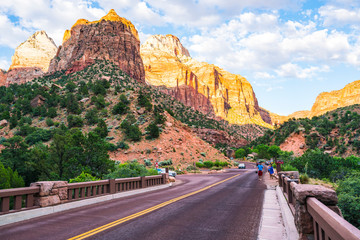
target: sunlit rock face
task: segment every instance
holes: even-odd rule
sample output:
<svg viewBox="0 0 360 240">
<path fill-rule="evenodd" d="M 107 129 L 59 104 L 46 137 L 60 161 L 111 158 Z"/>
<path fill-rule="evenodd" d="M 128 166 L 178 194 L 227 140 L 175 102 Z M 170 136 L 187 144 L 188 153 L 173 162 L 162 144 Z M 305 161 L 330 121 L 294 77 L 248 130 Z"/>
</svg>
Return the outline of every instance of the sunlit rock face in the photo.
<svg viewBox="0 0 360 240">
<path fill-rule="evenodd" d="M 96 59 L 103 60 L 108 60 L 119 66 L 122 70 L 135 79 L 141 82 L 145 82 L 145 75 L 143 63 L 140 54 L 140 42 L 137 30 L 131 22 L 124 18 L 118 16 L 114 10 L 110 10 L 108 14 L 99 20 L 91 22 L 84 19 L 79 20 L 72 26 L 71 30 L 66 30 L 64 35 L 62 47 L 60 46 L 56 55 L 51 61 L 49 71 L 52 72 L 65 70 L 69 73 L 81 70 L 93 63 Z"/>
<path fill-rule="evenodd" d="M 338 90 L 329 92 L 324 92 L 318 95 L 314 104 L 312 107 L 310 116 L 318 116 L 334 109 L 360 103 L 360 80 L 358 80 L 346 85 L 343 89 Z"/>
<path fill-rule="evenodd" d="M 45 31 L 38 31 L 31 36 L 24 42 L 19 45 L 15 50 L 14 56 L 13 54 L 12 59 L 12 63 L 7 73 L 5 75 L 4 72 L 0 75 L 0 86 L 8 86 L 11 84 L 22 84 L 31 81 L 35 78 L 43 76 L 48 70 L 50 61 L 55 55 L 57 51 L 57 48 L 53 40 L 47 35 Z"/>
<path fill-rule="evenodd" d="M 40 68 L 43 72 L 47 72 L 49 67 L 50 60 L 55 56 L 57 51 L 57 47 L 52 39 L 47 35 L 45 31 L 39 31 L 35 33 L 24 42 L 17 47 L 13 56 L 12 57 L 12 63 L 9 69 L 10 70 L 18 68 L 22 68 L 35 67 Z"/>
<path fill-rule="evenodd" d="M 230 73 L 214 65 L 197 61 L 191 58 L 188 50 L 183 47 L 178 38 L 172 35 L 156 35 L 149 38 L 141 47 L 141 54 L 144 64 L 147 83 L 155 86 L 162 87 L 163 90 L 185 104 L 194 108 L 194 109 L 226 120 L 233 124 L 249 124 L 253 123 L 267 127 L 271 127 L 271 119 L 268 112 L 259 107 L 256 97 L 250 84 L 245 78 L 240 75 Z"/>
<path fill-rule="evenodd" d="M 324 114 L 329 111 L 335 110 L 335 109 L 356 104 L 360 104 L 360 80 L 358 80 L 346 85 L 343 89 L 333 91 L 329 92 L 324 92 L 318 95 L 310 111 L 298 111 L 291 114 L 287 116 L 280 116 L 275 114 L 271 114 L 271 118 L 274 123 L 281 123 L 289 119 L 294 118 L 311 118 L 315 116 L 319 116 Z"/>
</svg>

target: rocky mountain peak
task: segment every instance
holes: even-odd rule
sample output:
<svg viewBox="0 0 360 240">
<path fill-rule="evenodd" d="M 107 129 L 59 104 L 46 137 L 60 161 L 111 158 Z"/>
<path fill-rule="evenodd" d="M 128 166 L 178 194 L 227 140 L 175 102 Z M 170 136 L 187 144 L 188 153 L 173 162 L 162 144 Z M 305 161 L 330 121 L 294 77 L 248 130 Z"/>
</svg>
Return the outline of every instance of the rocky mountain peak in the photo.
<svg viewBox="0 0 360 240">
<path fill-rule="evenodd" d="M 240 75 L 230 73 L 214 65 L 192 59 L 187 49 L 183 47 L 178 38 L 172 35 L 156 35 L 149 38 L 141 47 L 141 54 L 145 68 L 146 82 L 151 85 L 159 87 L 163 92 L 168 94 L 188 106 L 212 117 L 223 119 L 232 124 L 255 124 L 271 128 L 271 119 L 268 112 L 260 108 L 254 92 L 251 85 L 245 78 Z"/>
<path fill-rule="evenodd" d="M 183 56 L 190 57 L 190 55 L 188 51 L 181 43 L 178 37 L 177 37 L 173 35 L 169 34 L 167 35 L 154 35 L 150 37 L 146 40 L 146 42 L 141 45 L 141 51 L 159 51 L 166 52 L 174 56 L 179 57 Z"/>
<path fill-rule="evenodd" d="M 55 56 L 57 51 L 57 47 L 52 39 L 47 35 L 45 31 L 37 31 L 24 42 L 22 43 L 16 48 L 15 53 L 12 58 L 12 63 L 9 70 L 17 68 L 37 67 L 41 69 L 43 72 L 47 72 L 49 67 L 50 60 Z"/>
<path fill-rule="evenodd" d="M 96 24 L 102 21 L 106 21 L 119 22 L 123 23 L 131 32 L 137 39 L 138 40 L 139 40 L 139 36 L 137 31 L 135 27 L 132 23 L 132 22 L 124 18 L 119 16 L 115 11 L 114 9 L 111 9 L 108 14 L 103 17 L 99 20 L 94 21 L 90 21 L 85 19 L 80 19 L 72 26 L 71 30 L 67 30 L 65 31 L 63 39 L 63 43 L 67 41 L 71 36 L 71 31 L 73 28 L 79 25 L 83 25 Z"/>
<path fill-rule="evenodd" d="M 63 44 L 59 49 L 55 57 L 51 61 L 49 71 L 52 72 L 64 70 L 68 73 L 79 71 L 94 63 L 96 59 L 101 60 L 107 60 L 117 65 L 125 72 L 133 78 L 141 82 L 145 82 L 145 75 L 143 63 L 140 54 L 140 42 L 138 33 L 133 24 L 128 20 L 117 15 L 114 10 L 110 10 L 108 14 L 99 20 L 91 22 L 85 19 L 80 19 L 72 26 L 71 30 L 67 30 L 64 35 Z"/>
</svg>

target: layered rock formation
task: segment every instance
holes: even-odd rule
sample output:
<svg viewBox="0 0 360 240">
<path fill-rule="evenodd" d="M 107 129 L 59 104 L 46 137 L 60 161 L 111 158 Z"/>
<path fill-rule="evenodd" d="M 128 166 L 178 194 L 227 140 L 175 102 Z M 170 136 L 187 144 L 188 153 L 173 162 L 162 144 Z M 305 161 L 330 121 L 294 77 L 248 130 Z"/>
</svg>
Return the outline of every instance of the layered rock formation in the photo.
<svg viewBox="0 0 360 240">
<path fill-rule="evenodd" d="M 63 40 L 63 44 L 59 48 L 55 57 L 50 64 L 49 72 L 65 70 L 69 73 L 84 69 L 87 66 L 93 63 L 96 59 L 109 60 L 118 65 L 122 70 L 135 79 L 141 82 L 145 82 L 145 74 L 142 60 L 140 54 L 140 42 L 138 33 L 133 24 L 124 18 L 119 17 L 113 9 L 108 14 L 99 20 L 91 22 L 84 19 L 79 20 L 72 26 L 71 30 L 66 30 Z"/>
<path fill-rule="evenodd" d="M 327 112 L 338 108 L 356 104 L 360 104 L 360 80 L 358 80 L 346 85 L 343 89 L 333 91 L 329 92 L 324 92 L 318 95 L 314 104 L 311 110 L 310 117 L 317 116 L 321 115 Z"/>
<path fill-rule="evenodd" d="M 307 110 L 295 112 L 287 116 L 282 116 L 275 114 L 271 113 L 271 118 L 274 123 L 281 123 L 291 118 L 311 118 L 315 116 L 319 116 L 324 114 L 329 111 L 335 110 L 335 109 L 356 104 L 360 104 L 360 80 L 358 80 L 346 85 L 343 89 L 333 91 L 329 92 L 324 92 L 318 95 L 310 111 Z"/>
<path fill-rule="evenodd" d="M 15 53 L 12 58 L 12 63 L 9 69 L 10 70 L 18 68 L 36 67 L 40 68 L 43 72 L 47 72 L 49 67 L 50 60 L 55 56 L 57 51 L 57 47 L 52 39 L 48 37 L 45 31 L 39 31 L 35 33 L 24 42 L 22 43 L 16 48 Z"/>
<path fill-rule="evenodd" d="M 217 117 L 224 119 L 233 124 L 255 124 L 271 128 L 271 119 L 268 114 L 262 111 L 259 106 L 251 85 L 245 78 L 239 75 L 232 74 L 214 65 L 203 62 L 199 62 L 191 58 L 188 52 L 182 45 L 177 37 L 170 35 L 156 35 L 149 38 L 141 47 L 141 54 L 144 63 L 147 83 L 153 85 L 161 87 L 166 92 L 187 105 L 206 114 L 212 114 Z"/>
<path fill-rule="evenodd" d="M 34 78 L 43 76 L 44 73 L 48 71 L 50 61 L 55 55 L 57 51 L 57 48 L 53 40 L 49 38 L 45 31 L 38 31 L 31 36 L 24 42 L 19 45 L 16 49 L 14 54 L 12 57 L 12 63 L 9 70 L 6 74 L 0 72 L 0 86 L 7 86 L 11 84 L 22 84 L 29 81 L 33 80 Z"/>
</svg>

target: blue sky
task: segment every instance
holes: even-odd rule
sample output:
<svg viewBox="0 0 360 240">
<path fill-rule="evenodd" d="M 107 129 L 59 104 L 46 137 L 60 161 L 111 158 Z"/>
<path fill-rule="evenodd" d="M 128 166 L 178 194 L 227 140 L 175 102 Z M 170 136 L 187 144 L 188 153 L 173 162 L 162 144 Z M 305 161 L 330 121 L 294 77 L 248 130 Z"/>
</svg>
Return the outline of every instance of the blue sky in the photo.
<svg viewBox="0 0 360 240">
<path fill-rule="evenodd" d="M 121 16 L 131 20 L 139 31 L 142 43 L 152 34 L 172 34 L 178 36 L 193 58 L 214 64 L 230 72 L 244 75 L 252 85 L 261 106 L 275 113 L 286 115 L 298 110 L 309 110 L 320 92 L 342 89 L 346 84 L 360 79 L 360 0 L 253 0 L 249 1 L 229 0 L 85 0 L 0 0 L 0 68 L 8 69 L 15 48 L 37 30 L 45 30 L 57 45 L 61 44 L 64 31 L 70 28 L 78 18 L 96 20 L 103 16 L 112 8 Z"/>
</svg>

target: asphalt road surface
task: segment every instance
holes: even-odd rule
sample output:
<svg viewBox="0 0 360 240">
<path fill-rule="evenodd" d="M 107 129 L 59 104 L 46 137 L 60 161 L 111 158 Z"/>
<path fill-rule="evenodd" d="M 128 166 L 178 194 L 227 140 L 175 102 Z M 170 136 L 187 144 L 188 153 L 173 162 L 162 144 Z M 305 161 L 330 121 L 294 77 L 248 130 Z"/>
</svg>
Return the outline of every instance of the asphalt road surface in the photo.
<svg viewBox="0 0 360 240">
<path fill-rule="evenodd" d="M 265 186 L 262 181 L 258 181 L 253 169 L 233 170 L 223 174 L 195 175 L 187 175 L 177 176 L 178 183 L 171 188 L 110 201 L 46 216 L 18 223 L 0 227 L 0 240 L 34 239 L 39 240 L 44 239 L 48 240 L 65 239 L 127 239 L 131 240 L 194 239 L 215 240 L 230 239 L 256 239 L 260 222 Z"/>
</svg>

